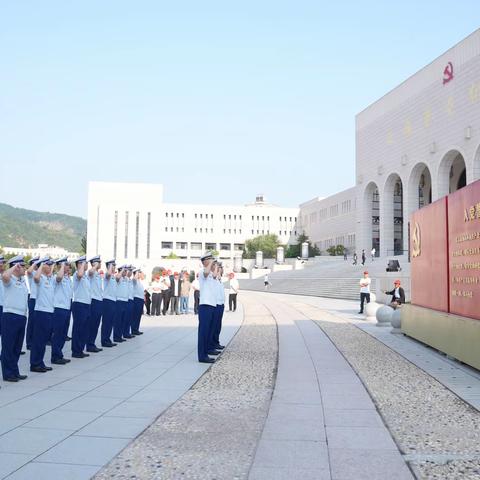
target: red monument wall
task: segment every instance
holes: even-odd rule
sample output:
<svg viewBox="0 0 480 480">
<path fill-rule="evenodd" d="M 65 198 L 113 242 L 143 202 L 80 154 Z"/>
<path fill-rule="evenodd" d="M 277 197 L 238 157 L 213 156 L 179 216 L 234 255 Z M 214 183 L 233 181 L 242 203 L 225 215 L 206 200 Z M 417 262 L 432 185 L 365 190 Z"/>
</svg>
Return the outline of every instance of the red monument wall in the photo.
<svg viewBox="0 0 480 480">
<path fill-rule="evenodd" d="M 450 277 L 449 293 L 450 297 L 450 312 L 456 314 L 480 320 L 480 181 L 477 181 L 448 196 L 449 253 Z"/>
<path fill-rule="evenodd" d="M 448 278 L 448 260 L 447 255 L 448 243 L 447 220 L 447 196 L 413 213 L 410 218 L 411 294 L 411 303 L 416 305 L 441 311 L 448 312 L 448 293 L 449 289 Z"/>
</svg>

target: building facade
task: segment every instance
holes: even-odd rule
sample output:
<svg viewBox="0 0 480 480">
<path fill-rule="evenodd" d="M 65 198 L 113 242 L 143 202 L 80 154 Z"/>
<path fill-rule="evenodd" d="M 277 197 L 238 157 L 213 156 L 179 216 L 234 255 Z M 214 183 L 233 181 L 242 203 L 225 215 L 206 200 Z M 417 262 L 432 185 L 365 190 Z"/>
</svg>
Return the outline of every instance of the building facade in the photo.
<svg viewBox="0 0 480 480">
<path fill-rule="evenodd" d="M 161 264 L 162 260 L 173 254 L 184 260 L 198 259 L 205 250 L 218 250 L 220 258 L 231 260 L 242 253 L 246 240 L 265 234 L 276 234 L 282 243 L 287 244 L 295 240 L 297 233 L 297 222 L 298 208 L 284 208 L 268 204 L 260 194 L 254 203 L 246 205 L 212 205 L 163 203 L 163 186 L 158 184 L 90 182 L 88 199 L 87 255 L 101 254 L 105 258 L 116 258 L 117 262 L 130 263 L 148 268 Z"/>
<path fill-rule="evenodd" d="M 374 247 L 384 256 L 400 255 L 406 253 L 408 246 L 408 219 L 412 212 L 480 178 L 480 30 L 477 30 L 356 116 L 356 170 L 357 242 L 359 248 L 369 250 Z"/>
</svg>

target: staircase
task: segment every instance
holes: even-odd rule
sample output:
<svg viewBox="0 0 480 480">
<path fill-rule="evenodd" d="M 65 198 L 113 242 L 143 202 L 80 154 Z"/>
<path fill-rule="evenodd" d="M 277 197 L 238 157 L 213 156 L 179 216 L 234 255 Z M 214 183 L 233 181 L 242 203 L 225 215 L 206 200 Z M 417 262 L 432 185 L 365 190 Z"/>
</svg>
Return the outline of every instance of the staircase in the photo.
<svg viewBox="0 0 480 480">
<path fill-rule="evenodd" d="M 377 277 L 395 276 L 395 273 L 386 273 L 387 259 L 378 258 L 373 262 L 368 260 L 365 266 L 359 265 L 353 266 L 351 260 L 345 261 L 340 257 L 326 257 L 324 261 L 320 258 L 307 262 L 304 269 L 297 270 L 273 272 L 269 274 L 270 285 L 267 291 L 275 293 L 283 293 L 355 300 L 359 300 L 359 283 L 364 271 L 368 270 L 372 279 L 371 291 L 376 294 L 377 288 Z M 265 291 L 263 276 L 256 279 L 245 279 L 239 280 L 240 288 L 246 290 Z M 410 266 L 406 260 L 399 259 L 403 274 L 409 276 Z"/>
</svg>

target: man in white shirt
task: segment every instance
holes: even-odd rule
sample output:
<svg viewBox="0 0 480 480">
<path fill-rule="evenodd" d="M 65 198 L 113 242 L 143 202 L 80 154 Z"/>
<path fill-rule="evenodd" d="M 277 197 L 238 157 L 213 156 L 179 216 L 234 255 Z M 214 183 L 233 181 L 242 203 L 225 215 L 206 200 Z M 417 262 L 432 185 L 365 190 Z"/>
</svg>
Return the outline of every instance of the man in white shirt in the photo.
<svg viewBox="0 0 480 480">
<path fill-rule="evenodd" d="M 369 278 L 369 276 L 368 271 L 365 271 L 364 274 L 363 278 L 361 279 L 359 283 L 360 287 L 360 309 L 359 314 L 362 314 L 364 309 L 364 303 L 370 303 L 370 292 L 371 278 Z"/>
<path fill-rule="evenodd" d="M 239 283 L 235 276 L 233 272 L 229 274 L 229 311 L 233 311 L 234 312 L 236 311 L 237 303 L 237 296 L 239 289 Z"/>
<path fill-rule="evenodd" d="M 208 356 L 209 341 L 211 337 L 211 329 L 213 328 L 214 318 L 218 296 L 218 280 L 215 279 L 216 273 L 216 263 L 211 252 L 207 252 L 200 258 L 203 266 L 199 273 L 200 294 L 200 298 L 198 314 L 199 316 L 198 339 L 198 361 L 201 363 L 215 363 L 214 359 Z"/>
</svg>

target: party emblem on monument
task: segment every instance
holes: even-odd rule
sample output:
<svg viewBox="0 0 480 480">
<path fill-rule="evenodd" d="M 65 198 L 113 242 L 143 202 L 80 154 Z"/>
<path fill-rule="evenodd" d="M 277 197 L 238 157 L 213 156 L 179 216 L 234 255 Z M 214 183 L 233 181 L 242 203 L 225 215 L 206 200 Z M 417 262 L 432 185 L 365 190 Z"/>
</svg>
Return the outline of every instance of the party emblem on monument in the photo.
<svg viewBox="0 0 480 480">
<path fill-rule="evenodd" d="M 413 258 L 420 256 L 421 252 L 421 231 L 418 222 L 415 222 L 415 223 L 412 236 L 412 254 Z"/>
</svg>

